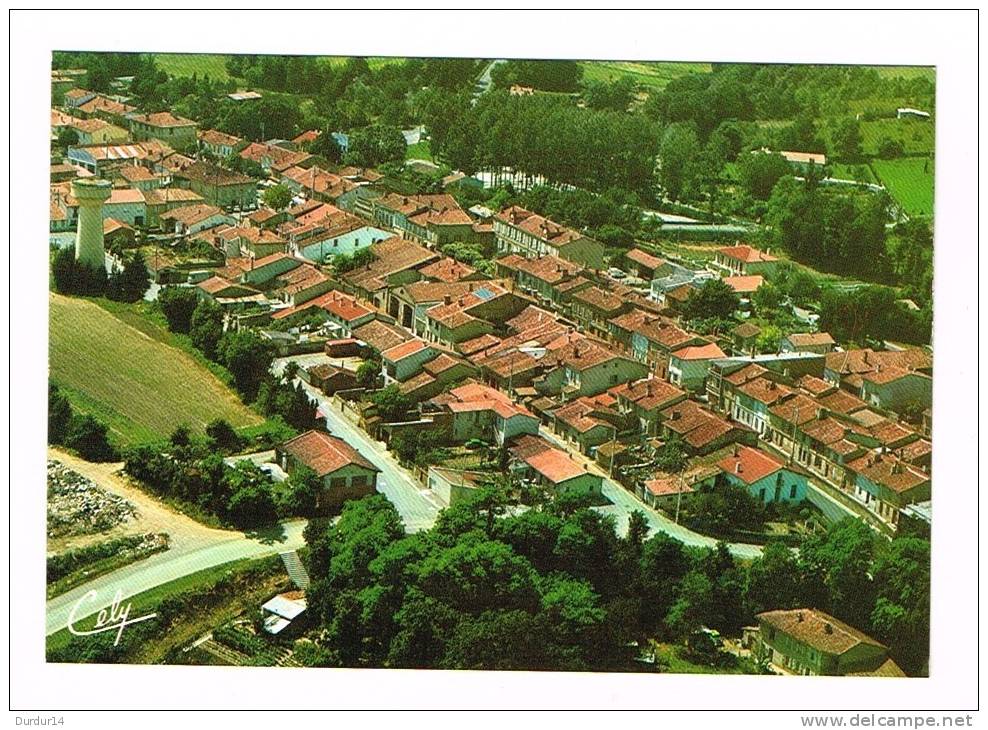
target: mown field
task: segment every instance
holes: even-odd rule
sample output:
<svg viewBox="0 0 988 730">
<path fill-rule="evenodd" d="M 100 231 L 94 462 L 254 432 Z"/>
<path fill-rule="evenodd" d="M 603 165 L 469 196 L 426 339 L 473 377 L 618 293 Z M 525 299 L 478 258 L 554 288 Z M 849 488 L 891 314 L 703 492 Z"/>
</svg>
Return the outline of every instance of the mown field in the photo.
<svg viewBox="0 0 988 730">
<path fill-rule="evenodd" d="M 910 215 L 928 216 L 933 214 L 934 196 L 934 163 L 926 158 L 904 158 L 892 160 L 873 160 L 871 166 L 889 193 L 902 207 Z"/>
<path fill-rule="evenodd" d="M 155 60 L 160 69 L 173 76 L 180 77 L 190 77 L 195 73 L 199 78 L 208 75 L 213 80 L 228 81 L 231 77 L 226 69 L 225 63 L 227 56 L 220 54 L 154 54 Z"/>
<path fill-rule="evenodd" d="M 200 77 L 207 75 L 212 79 L 226 81 L 232 78 L 226 68 L 227 54 L 173 54 L 163 53 L 153 55 L 159 67 L 168 74 L 178 77 L 190 77 L 194 74 Z M 394 57 L 369 57 L 367 61 L 372 70 L 404 59 Z M 346 62 L 349 57 L 337 56 L 324 58 L 335 66 Z"/>
<path fill-rule="evenodd" d="M 879 146 L 884 138 L 902 141 L 906 155 L 919 155 L 932 153 L 934 148 L 934 124 L 932 120 L 904 119 L 896 119 L 881 119 L 861 122 L 862 150 L 867 157 L 877 155 Z"/>
<path fill-rule="evenodd" d="M 163 342 L 166 331 L 158 338 L 138 330 L 91 301 L 53 294 L 49 295 L 50 313 L 49 367 L 51 377 L 62 387 L 76 408 L 106 421 L 114 440 L 123 445 L 166 436 L 183 423 L 200 432 L 214 418 L 224 418 L 236 427 L 258 424 L 263 420 L 242 404 L 236 394 L 205 367 L 188 354 Z M 145 328 L 152 330 L 157 326 L 149 322 Z"/>
<path fill-rule="evenodd" d="M 624 76 L 629 76 L 641 85 L 652 89 L 661 90 L 673 79 L 692 73 L 707 73 L 711 71 L 711 63 L 675 62 L 608 61 L 585 61 L 581 63 L 584 81 L 614 81 Z"/>
</svg>

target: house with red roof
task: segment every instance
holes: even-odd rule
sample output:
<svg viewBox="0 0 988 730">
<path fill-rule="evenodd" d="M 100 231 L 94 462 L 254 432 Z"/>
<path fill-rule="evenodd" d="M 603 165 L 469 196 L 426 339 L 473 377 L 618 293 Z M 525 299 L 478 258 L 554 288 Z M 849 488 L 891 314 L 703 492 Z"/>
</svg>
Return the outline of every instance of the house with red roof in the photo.
<svg viewBox="0 0 988 730">
<path fill-rule="evenodd" d="M 158 140 L 176 148 L 188 145 L 195 144 L 197 125 L 195 121 L 179 117 L 167 111 L 147 114 L 129 114 L 131 136 L 134 140 L 139 142 L 151 139 Z"/>
<path fill-rule="evenodd" d="M 932 404 L 932 377 L 923 373 L 896 366 L 880 367 L 875 370 L 861 375 L 862 382 L 859 394 L 862 399 L 879 408 L 898 412 L 910 408 L 929 408 Z"/>
<path fill-rule="evenodd" d="M 573 443 L 582 453 L 590 455 L 594 447 L 609 441 L 615 441 L 618 434 L 625 429 L 625 419 L 616 407 L 616 397 L 607 393 L 594 396 L 584 396 L 564 404 L 552 411 L 554 430 L 567 441 Z"/>
<path fill-rule="evenodd" d="M 659 275 L 665 273 L 665 269 L 669 269 L 667 262 L 663 259 L 648 253 L 638 248 L 633 248 L 625 253 L 624 257 L 629 264 L 628 268 L 630 273 L 646 281 L 650 281 Z"/>
<path fill-rule="evenodd" d="M 720 470 L 714 466 L 707 464 L 693 464 L 686 467 L 682 473 L 673 474 L 662 472 L 657 473 L 650 479 L 644 481 L 639 492 L 643 500 L 650 506 L 673 513 L 699 491 L 701 485 L 712 485 Z"/>
<path fill-rule="evenodd" d="M 807 488 L 807 477 L 805 472 L 786 465 L 781 460 L 765 451 L 751 446 L 735 445 L 728 453 L 716 462 L 723 479 L 729 484 L 746 489 L 751 496 L 764 503 L 781 502 L 797 503 L 805 499 Z"/>
<path fill-rule="evenodd" d="M 627 299 L 598 286 L 590 286 L 573 293 L 570 300 L 569 313 L 571 318 L 586 330 L 603 337 L 607 336 L 610 321 L 614 318 L 630 309 L 631 305 Z"/>
<path fill-rule="evenodd" d="M 815 608 L 798 608 L 790 610 L 774 610 L 757 614 L 758 625 L 757 633 L 749 639 L 754 656 L 769 663 L 769 667 L 777 673 L 787 675 L 838 676 L 873 676 L 904 677 L 904 673 L 888 655 L 888 648 L 857 629 Z"/>
<path fill-rule="evenodd" d="M 652 312 L 637 308 L 610 320 L 610 334 L 619 342 L 629 348 L 634 358 L 656 370 L 660 377 L 665 377 L 668 367 L 668 359 L 671 352 L 687 346 L 707 344 L 707 340 L 697 334 L 685 331 L 669 319 Z"/>
<path fill-rule="evenodd" d="M 911 504 L 924 502 L 931 499 L 931 478 L 928 467 L 907 463 L 893 452 L 886 452 L 881 449 L 863 455 L 847 463 L 847 472 L 853 479 L 853 495 L 888 525 L 894 526 L 898 524 L 901 510 Z"/>
<path fill-rule="evenodd" d="M 584 495 L 592 497 L 600 497 L 602 493 L 602 478 L 577 462 L 563 450 L 557 448 L 540 436 L 534 435 L 525 435 L 516 439 L 509 448 L 512 459 L 512 472 L 544 488 L 554 496 L 567 495 Z"/>
<path fill-rule="evenodd" d="M 530 258 L 518 253 L 510 253 L 495 260 L 496 272 L 498 276 L 510 278 L 514 280 L 517 287 L 524 292 L 537 297 L 544 302 L 550 302 L 558 306 L 564 304 L 564 295 L 570 297 L 578 291 L 592 286 L 592 282 L 580 275 L 584 270 L 584 265 L 553 255 Z"/>
<path fill-rule="evenodd" d="M 405 381 L 421 372 L 424 364 L 438 355 L 440 351 L 436 348 L 420 338 L 415 338 L 389 348 L 381 353 L 386 383 Z"/>
<path fill-rule="evenodd" d="M 784 352 L 811 352 L 822 354 L 832 353 L 837 343 L 828 332 L 812 332 L 810 333 L 792 333 L 783 337 L 780 343 L 780 350 Z"/>
<path fill-rule="evenodd" d="M 745 276 L 758 274 L 769 276 L 775 272 L 778 261 L 777 257 L 772 256 L 770 252 L 765 252 L 746 244 L 736 244 L 738 245 L 717 249 L 713 264 L 735 276 Z"/>
<path fill-rule="evenodd" d="M 452 439 L 460 444 L 475 438 L 503 445 L 520 436 L 538 433 L 539 421 L 537 417 L 506 394 L 489 386 L 473 381 L 468 382 L 434 397 L 428 402 L 428 406 L 450 415 Z"/>
<path fill-rule="evenodd" d="M 690 391 L 699 392 L 704 390 L 710 362 L 715 359 L 724 358 L 725 354 L 717 344 L 709 342 L 701 345 L 690 345 L 674 351 L 669 355 L 668 378 L 671 383 Z"/>
<path fill-rule="evenodd" d="M 463 209 L 451 194 L 439 194 L 403 195 L 396 193 L 388 193 L 372 200 L 374 220 L 395 230 L 401 231 L 404 237 L 437 246 L 456 241 L 471 242 L 474 238 L 473 218 Z"/>
<path fill-rule="evenodd" d="M 758 436 L 754 431 L 729 422 L 720 416 L 704 408 L 698 402 L 686 400 L 663 409 L 660 413 L 661 437 L 665 439 L 679 439 L 691 455 L 704 455 L 709 454 L 724 446 L 736 443 L 755 444 Z"/>
<path fill-rule="evenodd" d="M 608 392 L 615 397 L 617 410 L 635 423 L 639 432 L 645 436 L 654 436 L 658 434 L 661 410 L 687 399 L 687 392 L 661 379 L 649 377 L 644 379 L 626 383 L 611 388 Z"/>
<path fill-rule="evenodd" d="M 282 309 L 272 315 L 273 320 L 281 320 L 302 312 L 319 314 L 326 322 L 330 323 L 336 337 L 350 337 L 354 329 L 372 321 L 375 316 L 373 310 L 363 305 L 352 296 L 337 290 L 332 290 L 295 306 Z"/>
<path fill-rule="evenodd" d="M 506 253 L 517 253 L 527 258 L 535 258 L 551 255 L 581 264 L 591 269 L 600 270 L 604 267 L 604 245 L 590 237 L 519 206 L 511 206 L 496 214 L 493 223 L 498 251 Z"/>
<path fill-rule="evenodd" d="M 557 337 L 546 345 L 544 354 L 540 360 L 545 368 L 544 374 L 532 382 L 541 395 L 562 395 L 565 399 L 598 395 L 617 385 L 646 377 L 650 371 L 647 366 L 598 341 L 576 332 L 570 332 Z"/>
<path fill-rule="evenodd" d="M 302 465 L 312 470 L 323 484 L 323 490 L 317 495 L 316 511 L 323 514 L 335 513 L 349 500 L 358 499 L 375 493 L 379 469 L 344 440 L 323 431 L 310 430 L 282 444 L 277 450 L 277 457 L 280 464 L 289 474 L 294 474 Z"/>
</svg>

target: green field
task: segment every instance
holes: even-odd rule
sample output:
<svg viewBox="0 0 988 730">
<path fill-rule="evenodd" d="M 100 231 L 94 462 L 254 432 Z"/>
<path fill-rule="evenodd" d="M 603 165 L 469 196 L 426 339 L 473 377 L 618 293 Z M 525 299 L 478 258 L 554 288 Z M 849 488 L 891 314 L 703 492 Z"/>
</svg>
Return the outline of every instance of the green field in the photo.
<svg viewBox="0 0 988 730">
<path fill-rule="evenodd" d="M 872 156 L 877 154 L 879 145 L 884 138 L 899 139 L 903 143 L 906 155 L 920 155 L 932 153 L 934 148 L 934 124 L 931 119 L 926 121 L 915 119 L 880 119 L 869 121 L 862 121 L 860 125 L 862 138 L 862 147 L 865 155 Z"/>
<path fill-rule="evenodd" d="M 226 55 L 216 54 L 154 54 L 154 58 L 159 68 L 170 75 L 178 77 L 190 77 L 195 73 L 199 78 L 208 75 L 212 80 L 226 81 L 231 78 L 225 67 Z"/>
<path fill-rule="evenodd" d="M 156 62 L 160 69 L 173 76 L 180 77 L 190 77 L 194 74 L 200 77 L 207 75 L 214 80 L 226 81 L 232 78 L 227 71 L 225 63 L 229 55 L 223 54 L 176 54 L 162 53 L 153 54 Z M 367 61 L 371 69 L 375 70 L 383 66 L 400 61 L 405 59 L 392 57 L 369 57 Z M 333 65 L 338 65 L 346 62 L 349 57 L 337 56 L 323 57 Z"/>
<path fill-rule="evenodd" d="M 407 146 L 405 157 L 406 160 L 413 159 L 422 159 L 432 161 L 433 159 L 429 141 L 430 140 L 424 139 L 413 145 Z"/>
<path fill-rule="evenodd" d="M 920 78 L 924 78 L 932 82 L 935 82 L 935 67 L 927 66 L 877 66 L 876 69 L 880 76 L 887 78 L 901 78 L 905 79 Z"/>
<path fill-rule="evenodd" d="M 912 215 L 928 216 L 933 214 L 934 188 L 933 162 L 925 158 L 905 158 L 892 160 L 874 160 L 871 164 L 875 173 L 888 190 L 890 195 L 900 204 L 907 214 Z"/>
<path fill-rule="evenodd" d="M 62 387 L 75 407 L 105 420 L 115 440 L 124 446 L 152 438 L 166 437 L 182 422 L 199 432 L 214 418 L 224 418 L 236 427 L 260 423 L 262 419 L 243 405 L 233 391 L 190 355 L 161 341 L 171 333 L 156 333 L 159 337 L 138 330 L 91 301 L 66 297 L 53 293 L 49 295 L 50 311 L 49 367 L 51 377 Z M 153 332 L 155 325 L 149 321 L 145 328 Z"/>
<path fill-rule="evenodd" d="M 605 61 L 585 61 L 581 63 L 584 81 L 614 81 L 624 76 L 630 76 L 639 84 L 650 89 L 661 90 L 673 79 L 692 73 L 709 73 L 712 67 L 710 63 L 674 62 Z"/>
</svg>

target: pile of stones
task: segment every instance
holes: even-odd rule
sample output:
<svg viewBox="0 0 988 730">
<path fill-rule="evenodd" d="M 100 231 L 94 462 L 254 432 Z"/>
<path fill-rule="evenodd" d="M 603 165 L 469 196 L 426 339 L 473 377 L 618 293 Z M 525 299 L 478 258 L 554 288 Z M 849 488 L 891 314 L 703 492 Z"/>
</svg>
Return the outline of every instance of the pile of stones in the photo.
<svg viewBox="0 0 988 730">
<path fill-rule="evenodd" d="M 49 538 L 98 533 L 110 529 L 135 517 L 136 509 L 131 503 L 102 489 L 94 483 L 56 460 L 49 460 L 47 464 L 48 495 L 47 506 L 47 533 Z"/>
</svg>

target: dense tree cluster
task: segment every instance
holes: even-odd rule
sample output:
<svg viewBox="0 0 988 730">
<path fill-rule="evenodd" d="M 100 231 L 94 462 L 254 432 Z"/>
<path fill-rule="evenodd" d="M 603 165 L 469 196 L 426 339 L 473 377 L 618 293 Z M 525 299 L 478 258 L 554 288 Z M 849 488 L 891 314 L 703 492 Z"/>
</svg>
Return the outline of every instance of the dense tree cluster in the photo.
<svg viewBox="0 0 988 730">
<path fill-rule="evenodd" d="M 301 384 L 293 384 L 289 379 L 281 380 L 270 376 L 263 379 L 260 383 L 255 405 L 263 413 L 268 416 L 278 416 L 286 423 L 298 431 L 303 431 L 315 428 L 320 424 L 316 414 L 316 407 Z"/>
<path fill-rule="evenodd" d="M 345 163 L 362 167 L 371 167 L 390 162 L 398 162 L 404 159 L 407 145 L 399 127 L 385 124 L 372 124 L 351 133 L 347 151 L 343 157 Z"/>
<path fill-rule="evenodd" d="M 819 327 L 843 342 L 863 343 L 868 339 L 879 341 L 887 340 L 915 344 L 927 344 L 931 342 L 932 332 L 932 306 L 929 302 L 917 312 L 899 301 L 896 290 L 882 286 L 864 286 L 846 291 L 834 288 L 825 289 L 821 295 Z"/>
<path fill-rule="evenodd" d="M 565 92 L 577 92 L 583 72 L 579 62 L 570 60 L 511 60 L 494 66 L 490 75 L 496 87 L 507 89 L 514 85 L 531 87 L 542 91 Z"/>
<path fill-rule="evenodd" d="M 888 216 L 888 200 L 884 195 L 840 192 L 817 185 L 811 180 L 801 181 L 786 176 L 775 186 L 768 204 L 767 220 L 773 242 L 786 250 L 796 259 L 823 271 L 881 281 L 888 276 L 889 268 L 885 239 Z"/>
<path fill-rule="evenodd" d="M 578 230 L 587 230 L 589 234 L 607 245 L 626 249 L 633 246 L 634 236 L 638 231 L 642 220 L 642 210 L 639 196 L 619 187 L 609 188 L 598 194 L 578 189 L 555 189 L 545 185 L 533 187 L 520 196 L 521 205 Z"/>
<path fill-rule="evenodd" d="M 55 290 L 63 294 L 86 296 L 100 296 L 106 292 L 107 282 L 107 274 L 104 267 L 92 267 L 76 261 L 74 247 L 57 249 L 52 258 L 51 268 L 52 278 Z"/>
<path fill-rule="evenodd" d="M 431 132 L 433 152 L 452 167 L 468 172 L 501 170 L 506 167 L 531 177 L 541 176 L 555 184 L 567 184 L 586 189 L 601 190 L 616 187 L 642 192 L 648 191 L 652 183 L 658 139 L 654 125 L 645 116 L 609 111 L 596 111 L 578 108 L 569 99 L 543 95 L 512 96 L 505 92 L 495 91 L 482 96 L 472 106 L 468 95 L 433 95 L 429 104 L 423 106 L 423 121 Z"/>
<path fill-rule="evenodd" d="M 157 301 L 167 321 L 168 326 L 171 331 L 184 334 L 188 334 L 191 324 L 191 319 L 200 300 L 196 288 L 177 286 L 166 286 L 159 291 Z"/>
<path fill-rule="evenodd" d="M 845 114 L 848 102 L 878 96 L 912 99 L 914 104 L 930 106 L 934 93 L 932 81 L 924 78 L 882 78 L 877 69 L 857 66 L 790 65 L 783 64 L 716 64 L 710 74 L 691 74 L 672 80 L 661 92 L 650 95 L 645 111 L 663 122 L 693 122 L 704 139 L 724 120 L 776 120 L 805 119 L 817 116 L 839 116 Z"/>
<path fill-rule="evenodd" d="M 74 450 L 86 460 L 97 462 L 114 461 L 118 456 L 115 448 L 108 438 L 108 429 L 105 423 L 88 414 L 75 413 L 68 399 L 53 381 L 49 381 L 48 392 L 48 444 L 67 446 Z"/>
<path fill-rule="evenodd" d="M 722 279 L 717 278 L 708 280 L 690 292 L 683 309 L 683 315 L 686 320 L 705 320 L 710 319 L 729 320 L 733 315 L 740 305 L 740 299 L 736 292 L 726 283 Z"/>
<path fill-rule="evenodd" d="M 178 500 L 239 527 L 259 527 L 273 523 L 280 517 L 309 516 L 314 513 L 321 482 L 311 470 L 301 468 L 282 483 L 274 483 L 269 474 L 249 460 L 240 460 L 231 465 L 224 462 L 223 454 L 241 448 L 245 442 L 224 422 L 214 422 L 208 426 L 206 436 L 196 436 L 183 427 L 177 428 L 167 444 L 146 444 L 131 449 L 125 456 L 125 472 L 156 494 Z"/>
<path fill-rule="evenodd" d="M 681 642 L 706 626 L 734 636 L 762 610 L 817 606 L 889 643 L 894 657 L 911 673 L 924 672 L 927 642 L 929 542 L 913 537 L 880 542 L 864 523 L 848 520 L 806 541 L 798 554 L 780 544 L 768 544 L 763 555 L 747 566 L 736 561 L 722 543 L 715 549 L 691 549 L 662 532 L 650 538 L 642 516 L 633 514 L 626 537 L 617 536 L 613 520 L 566 498 L 516 515 L 506 516 L 496 485 L 481 488 L 470 501 L 446 509 L 432 529 L 406 536 L 395 508 L 381 495 L 346 504 L 337 524 L 314 520 L 307 529 L 310 609 L 322 630 L 317 662 L 324 665 L 422 668 L 599 670 L 629 668 L 626 642 L 654 637 Z"/>
</svg>

